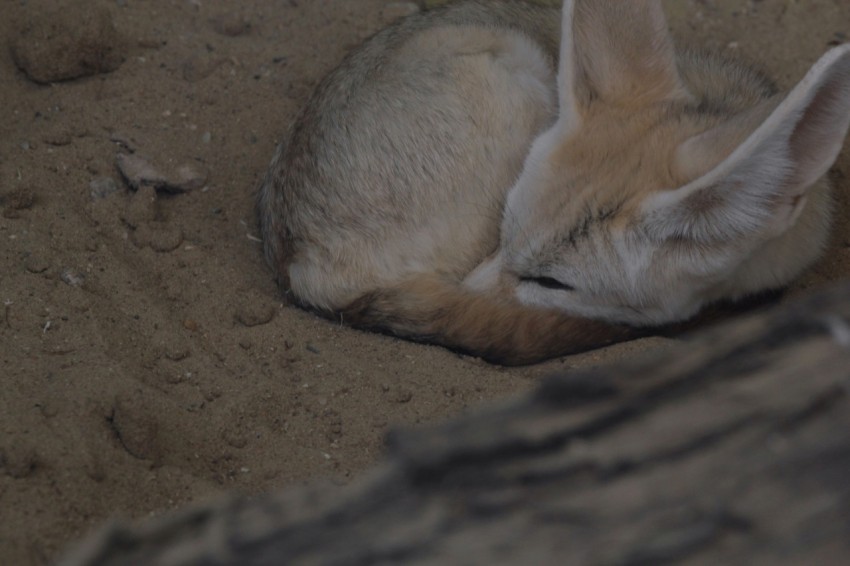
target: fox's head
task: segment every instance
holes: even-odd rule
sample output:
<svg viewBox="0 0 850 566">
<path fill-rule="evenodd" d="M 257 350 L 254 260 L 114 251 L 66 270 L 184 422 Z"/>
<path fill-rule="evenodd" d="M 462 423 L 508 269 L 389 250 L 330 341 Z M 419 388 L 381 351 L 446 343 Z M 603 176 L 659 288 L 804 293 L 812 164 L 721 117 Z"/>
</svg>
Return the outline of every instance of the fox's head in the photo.
<svg viewBox="0 0 850 566">
<path fill-rule="evenodd" d="M 705 302 L 783 286 L 821 252 L 828 231 L 829 204 L 823 178 L 839 153 L 850 122 L 850 46 L 837 47 L 825 55 L 788 96 L 773 96 L 770 85 L 754 73 L 718 59 L 684 56 L 677 60 L 659 1 L 648 0 L 609 1 L 567 0 L 564 4 L 563 35 L 558 80 L 560 115 L 555 125 L 535 141 L 518 182 L 509 194 L 502 226 L 502 247 L 498 262 L 503 276 L 513 277 L 520 301 L 596 318 L 640 324 L 664 323 L 692 316 Z"/>
</svg>

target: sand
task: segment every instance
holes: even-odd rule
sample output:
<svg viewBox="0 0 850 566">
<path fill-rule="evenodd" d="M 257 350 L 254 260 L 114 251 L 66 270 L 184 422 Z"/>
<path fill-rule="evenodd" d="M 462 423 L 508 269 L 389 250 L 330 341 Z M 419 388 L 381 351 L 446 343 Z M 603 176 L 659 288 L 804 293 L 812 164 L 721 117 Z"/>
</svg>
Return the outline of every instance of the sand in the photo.
<svg viewBox="0 0 850 566">
<path fill-rule="evenodd" d="M 85 14 L 75 0 L 3 0 L 0 22 L 0 392 L 0 564 L 43 564 L 109 517 L 143 518 L 231 490 L 253 494 L 321 479 L 343 485 L 380 458 L 387 428 L 432 422 L 526 391 L 550 371 L 592 365 L 667 347 L 679 339 L 651 338 L 527 368 L 504 369 L 446 351 L 344 328 L 283 304 L 262 259 L 252 212 L 254 190 L 278 140 L 319 79 L 353 47 L 407 8 L 384 0 L 127 0 L 90 2 Z M 676 40 L 724 50 L 763 64 L 784 88 L 792 84 L 825 49 L 850 35 L 850 4 L 841 0 L 774 1 L 668 1 Z M 835 169 L 837 217 L 834 241 L 824 259 L 795 286 L 790 295 L 850 275 L 850 152 L 844 151 Z M 159 190 L 131 191 L 116 169 L 116 156 L 133 151 L 164 178 Z M 43 40 L 60 45 L 45 63 Z M 66 9 L 57 19 L 46 16 L 49 5 Z M 63 25 L 78 26 L 82 34 L 60 32 Z"/>
</svg>

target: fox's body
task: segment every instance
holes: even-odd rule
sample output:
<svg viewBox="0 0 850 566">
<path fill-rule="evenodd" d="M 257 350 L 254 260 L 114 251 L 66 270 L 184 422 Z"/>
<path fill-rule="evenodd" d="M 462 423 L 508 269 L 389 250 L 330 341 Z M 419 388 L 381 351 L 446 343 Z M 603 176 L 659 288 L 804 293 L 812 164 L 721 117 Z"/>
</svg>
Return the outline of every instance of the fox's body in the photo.
<svg viewBox="0 0 850 566">
<path fill-rule="evenodd" d="M 464 1 L 442 10 L 415 15 L 370 39 L 322 83 L 274 160 L 259 194 L 258 208 L 268 259 L 284 287 L 301 304 L 327 314 L 340 313 L 347 322 L 464 350 L 507 363 L 520 363 L 596 346 L 635 334 L 617 323 L 644 325 L 679 321 L 694 315 L 703 304 L 784 286 L 820 254 L 828 234 L 830 205 L 824 165 L 816 164 L 793 189 L 762 190 L 761 184 L 787 185 L 786 176 L 797 174 L 788 161 L 814 161 L 807 153 L 796 160 L 797 133 L 817 102 L 778 99 L 770 83 L 747 67 L 711 56 L 673 52 L 657 2 L 566 1 L 562 12 L 514 1 Z M 828 96 L 850 107 L 850 65 L 844 52 L 826 63 L 843 66 L 833 76 L 811 78 L 836 81 Z M 840 118 L 824 150 L 831 165 L 850 120 Z M 760 125 L 783 119 L 785 142 Z M 832 105 L 814 122 L 836 121 Z M 745 183 L 753 183 L 759 191 L 750 200 Z M 800 85 L 797 99 L 816 97 Z M 773 152 L 750 164 L 750 153 Z"/>
</svg>

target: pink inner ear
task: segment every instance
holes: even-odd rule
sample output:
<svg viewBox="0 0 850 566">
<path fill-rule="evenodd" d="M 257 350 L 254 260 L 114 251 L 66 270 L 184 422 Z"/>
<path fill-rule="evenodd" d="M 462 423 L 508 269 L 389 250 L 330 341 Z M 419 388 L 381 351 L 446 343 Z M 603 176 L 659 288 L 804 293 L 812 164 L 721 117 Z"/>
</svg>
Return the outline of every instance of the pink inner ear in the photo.
<svg viewBox="0 0 850 566">
<path fill-rule="evenodd" d="M 790 157 L 796 163 L 794 183 L 804 189 L 823 175 L 833 163 L 840 151 L 850 120 L 850 55 L 847 63 L 832 73 L 817 91 L 796 125 L 789 140 Z"/>
<path fill-rule="evenodd" d="M 777 106 L 774 100 L 769 100 L 713 129 L 684 142 L 678 149 L 675 159 L 675 167 L 685 179 L 697 179 L 677 191 L 681 201 L 706 187 L 727 185 L 733 179 L 747 189 L 742 193 L 725 191 L 729 206 L 743 207 L 760 216 L 772 215 L 765 208 L 768 204 L 801 195 L 824 175 L 837 157 L 850 124 L 850 45 L 829 51 L 809 72 L 796 88 Z"/>
<path fill-rule="evenodd" d="M 735 146 L 726 142 L 726 136 L 717 128 L 683 142 L 676 150 L 674 156 L 673 168 L 680 178 L 691 180 L 696 179 L 704 175 L 726 158 L 734 151 Z"/>
<path fill-rule="evenodd" d="M 774 213 L 772 222 L 767 228 L 765 232 L 765 237 L 776 237 L 780 236 L 796 224 L 800 216 L 808 201 L 806 194 L 801 194 L 780 202 Z"/>
<path fill-rule="evenodd" d="M 694 180 L 707 174 L 729 158 L 766 120 L 776 106 L 776 99 L 770 99 L 732 118 L 720 125 L 687 140 L 678 147 L 674 156 L 674 169 L 683 179 Z"/>
<path fill-rule="evenodd" d="M 570 40 L 573 59 L 565 59 L 562 52 L 562 72 L 565 62 L 569 69 L 562 76 L 572 78 L 572 84 L 561 83 L 561 87 L 570 88 L 570 97 L 586 103 L 591 95 L 613 103 L 628 105 L 643 105 L 690 97 L 678 73 L 674 47 L 667 28 L 666 18 L 659 0 L 631 0 L 625 1 L 576 0 L 564 2 L 564 10 L 575 4 L 572 21 L 568 24 L 565 16 L 562 41 Z"/>
</svg>

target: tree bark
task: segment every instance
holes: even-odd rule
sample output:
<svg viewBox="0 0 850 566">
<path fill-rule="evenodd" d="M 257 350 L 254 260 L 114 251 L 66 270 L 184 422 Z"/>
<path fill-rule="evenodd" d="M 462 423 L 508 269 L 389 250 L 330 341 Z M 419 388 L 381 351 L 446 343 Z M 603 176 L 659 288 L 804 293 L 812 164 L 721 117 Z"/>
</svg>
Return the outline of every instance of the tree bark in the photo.
<svg viewBox="0 0 850 566">
<path fill-rule="evenodd" d="M 356 484 L 345 488 L 315 487 L 253 499 L 230 498 L 138 525 L 112 523 L 61 563 L 67 566 L 147 565 L 420 564 L 653 565 L 686 561 L 690 564 L 849 564 L 850 556 L 850 282 L 796 302 L 702 332 L 673 349 L 634 362 L 552 377 L 531 396 L 432 428 L 392 433 L 388 459 Z"/>
</svg>

